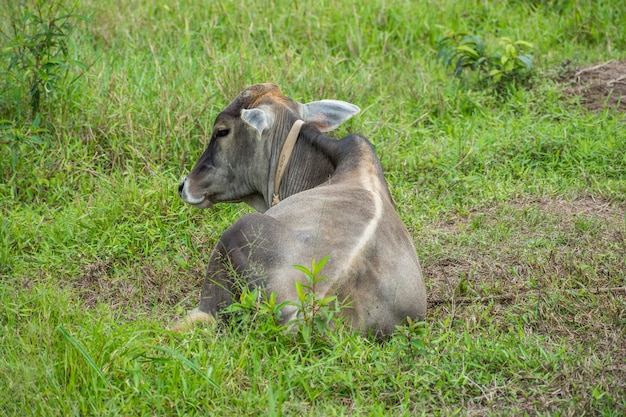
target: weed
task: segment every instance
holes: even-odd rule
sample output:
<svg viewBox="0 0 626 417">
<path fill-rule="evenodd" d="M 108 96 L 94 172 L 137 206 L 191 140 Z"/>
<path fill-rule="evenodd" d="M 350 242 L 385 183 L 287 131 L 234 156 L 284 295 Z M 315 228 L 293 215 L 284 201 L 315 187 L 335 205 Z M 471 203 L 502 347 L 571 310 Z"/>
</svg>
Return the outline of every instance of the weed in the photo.
<svg viewBox="0 0 626 417">
<path fill-rule="evenodd" d="M 239 326 L 244 326 L 248 330 L 253 328 L 268 337 L 282 333 L 286 328 L 282 323 L 282 315 L 281 311 L 288 303 L 277 303 L 275 293 L 265 294 L 263 290 L 259 288 L 255 288 L 251 290 L 243 288 L 239 297 L 239 301 L 233 303 L 223 310 L 223 313 L 232 316 L 231 319 Z"/>
<path fill-rule="evenodd" d="M 439 60 L 447 67 L 452 67 L 454 76 L 461 79 L 465 71 L 470 70 L 478 74 L 478 82 L 498 90 L 509 85 L 518 85 L 527 81 L 533 72 L 533 56 L 530 52 L 534 48 L 531 43 L 521 40 L 514 41 L 506 37 L 500 38 L 499 45 L 502 49 L 489 53 L 481 36 L 471 34 L 463 32 L 448 34 L 440 40 L 437 45 Z"/>
<path fill-rule="evenodd" d="M 3 29 L 0 25 L 0 38 L 3 39 L 0 64 L 4 66 L 0 71 L 3 80 L 0 85 L 0 144 L 10 144 L 13 171 L 15 168 L 18 148 L 20 144 L 35 145 L 43 144 L 43 139 L 49 137 L 48 130 L 53 124 L 49 116 L 56 113 L 70 103 L 70 89 L 73 83 L 86 72 L 87 66 L 71 56 L 69 38 L 77 20 L 84 18 L 75 13 L 77 2 L 70 7 L 66 7 L 63 0 L 39 0 L 30 6 L 20 5 L 9 14 L 11 29 Z M 77 75 L 72 72 L 76 68 L 80 69 Z M 45 106 L 46 112 L 42 118 L 42 110 Z"/>
<path fill-rule="evenodd" d="M 59 325 L 57 328 L 58 330 L 72 346 L 78 350 L 91 369 L 95 371 L 100 379 L 108 386 L 110 387 L 110 383 L 100 369 L 96 364 L 84 347 L 78 340 L 71 336 L 63 326 Z"/>
<path fill-rule="evenodd" d="M 296 318 L 291 321 L 290 325 L 297 325 L 300 333 L 305 343 L 309 346 L 315 338 L 323 336 L 328 336 L 330 331 L 335 329 L 340 322 L 338 314 L 343 308 L 347 308 L 347 305 L 342 305 L 336 295 L 321 297 L 317 290 L 317 286 L 327 279 L 320 274 L 322 269 L 329 259 L 331 255 L 327 255 L 318 262 L 313 258 L 310 269 L 301 265 L 294 265 L 293 267 L 304 274 L 306 283 L 295 280 L 295 286 L 298 300 L 291 304 L 297 308 Z"/>
<path fill-rule="evenodd" d="M 62 0 L 42 0 L 34 2 L 34 8 L 20 7 L 19 16 L 11 16 L 12 33 L 0 32 L 7 42 L 5 49 L 7 54 L 8 68 L 3 74 L 6 78 L 2 87 L 2 96 L 6 100 L 2 110 L 3 116 L 7 112 L 18 119 L 22 119 L 24 111 L 23 103 L 27 102 L 32 119 L 38 114 L 43 103 L 48 103 L 52 100 L 65 97 L 68 88 L 77 78 L 71 79 L 70 69 L 77 67 L 84 71 L 88 68 L 81 62 L 71 58 L 68 40 L 76 20 L 83 18 L 75 13 L 76 3 L 68 10 L 64 5 Z"/>
<path fill-rule="evenodd" d="M 277 303 L 275 293 L 266 294 L 261 288 L 248 289 L 244 287 L 240 289 L 239 301 L 233 303 L 222 312 L 231 316 L 237 326 L 245 326 L 248 330 L 253 328 L 269 337 L 290 329 L 296 332 L 302 342 L 308 346 L 314 345 L 319 338 L 328 338 L 331 334 L 342 322 L 339 314 L 343 308 L 348 308 L 347 304 L 340 304 L 336 296 L 321 297 L 317 290 L 318 285 L 327 279 L 319 274 L 330 257 L 326 256 L 318 262 L 313 260 L 310 269 L 300 265 L 294 265 L 293 267 L 304 274 L 306 282 L 295 281 L 295 288 L 299 300 Z M 285 308 L 295 308 L 292 319 L 283 325 L 285 318 L 282 313 Z"/>
<path fill-rule="evenodd" d="M 402 354 L 406 355 L 410 359 L 414 361 L 417 357 L 429 353 L 425 338 L 426 334 L 426 323 L 417 321 L 407 318 L 407 323 L 403 325 L 397 325 L 395 338 L 399 341 L 399 345 L 396 349 L 393 354 L 395 356 Z"/>
</svg>

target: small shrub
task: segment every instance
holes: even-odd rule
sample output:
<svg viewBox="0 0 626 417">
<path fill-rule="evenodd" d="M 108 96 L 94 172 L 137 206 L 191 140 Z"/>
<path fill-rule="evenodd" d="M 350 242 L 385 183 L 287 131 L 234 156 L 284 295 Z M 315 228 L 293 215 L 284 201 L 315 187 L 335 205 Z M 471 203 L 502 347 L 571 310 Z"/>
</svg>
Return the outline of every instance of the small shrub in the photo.
<svg viewBox="0 0 626 417">
<path fill-rule="evenodd" d="M 414 321 L 407 317 L 407 323 L 403 325 L 397 325 L 395 338 L 399 346 L 394 351 L 393 356 L 405 355 L 412 360 L 429 353 L 428 348 L 425 341 L 426 337 L 426 322 Z"/>
<path fill-rule="evenodd" d="M 252 289 L 242 288 L 239 301 L 232 304 L 224 310 L 225 314 L 230 316 L 237 326 L 247 326 L 247 329 L 254 329 L 268 336 L 284 333 L 288 329 L 292 330 L 300 342 L 308 346 L 315 346 L 323 339 L 330 339 L 330 331 L 340 326 L 342 322 L 338 315 L 342 308 L 348 308 L 340 303 L 336 295 L 320 298 L 315 286 L 327 279 L 320 275 L 321 270 L 328 260 L 328 256 L 317 262 L 313 259 L 311 269 L 298 265 L 292 266 L 305 274 L 306 283 L 296 281 L 295 285 L 299 300 L 277 303 L 275 293 L 266 294 L 259 288 Z M 285 325 L 282 315 L 282 310 L 286 307 L 296 307 L 296 317 Z"/>
<path fill-rule="evenodd" d="M 491 53 L 487 49 L 483 40 L 480 36 L 462 32 L 448 35 L 439 41 L 437 46 L 438 52 L 438 58 L 446 67 L 453 68 L 454 77 L 462 78 L 467 71 L 473 71 L 481 85 L 488 85 L 498 90 L 508 85 L 522 83 L 528 80 L 533 71 L 533 56 L 530 52 L 534 48 L 531 43 L 521 40 L 514 41 L 510 38 L 502 37 L 499 42 L 501 49 Z"/>
<path fill-rule="evenodd" d="M 329 337 L 329 332 L 340 324 L 340 319 L 338 315 L 342 308 L 347 308 L 347 305 L 342 305 L 335 295 L 320 298 L 316 288 L 318 284 L 326 280 L 321 274 L 321 270 L 327 262 L 330 256 L 329 255 L 317 262 L 312 259 L 312 264 L 310 269 L 300 265 L 293 265 L 294 268 L 304 273 L 307 283 L 295 282 L 298 298 L 298 302 L 292 303 L 298 310 L 297 318 L 292 321 L 289 325 L 296 325 L 300 334 L 307 345 L 311 345 L 313 336 Z"/>
<path fill-rule="evenodd" d="M 65 7 L 62 0 L 38 0 L 27 6 L 23 5 L 15 6 L 8 17 L 10 29 L 0 26 L 1 53 L 0 84 L 0 144 L 10 144 L 14 166 L 16 157 L 16 146 L 20 144 L 40 144 L 46 133 L 48 124 L 42 114 L 44 107 L 50 114 L 68 103 L 69 88 L 88 68 L 79 61 L 71 59 L 68 40 L 76 21 L 83 18 L 75 13 L 76 3 L 70 8 Z M 76 68 L 80 70 L 77 76 L 72 70 Z"/>
<path fill-rule="evenodd" d="M 1 91 L 6 104 L 15 105 L 15 116 L 23 116 L 25 103 L 28 103 L 31 119 L 35 118 L 42 106 L 47 100 L 59 98 L 67 85 L 72 83 L 70 70 L 77 67 L 83 71 L 88 68 L 79 61 L 70 59 L 68 39 L 76 20 L 83 18 L 74 13 L 76 5 L 68 9 L 58 0 L 41 0 L 35 2 L 32 10 L 23 5 L 11 18 L 12 33 L 7 33 L 0 28 L 0 35 L 8 42 L 4 47 L 6 70 L 4 71 L 5 81 Z M 5 103 L 3 113 L 11 111 Z"/>
<path fill-rule="evenodd" d="M 274 335 L 279 333 L 287 328 L 282 324 L 281 309 L 289 303 L 276 304 L 276 295 L 272 293 L 267 296 L 259 287 L 252 290 L 246 289 L 242 290 L 239 301 L 232 304 L 224 310 L 224 313 L 230 315 L 233 321 L 240 326 L 242 325 L 253 326 L 265 335 Z"/>
</svg>

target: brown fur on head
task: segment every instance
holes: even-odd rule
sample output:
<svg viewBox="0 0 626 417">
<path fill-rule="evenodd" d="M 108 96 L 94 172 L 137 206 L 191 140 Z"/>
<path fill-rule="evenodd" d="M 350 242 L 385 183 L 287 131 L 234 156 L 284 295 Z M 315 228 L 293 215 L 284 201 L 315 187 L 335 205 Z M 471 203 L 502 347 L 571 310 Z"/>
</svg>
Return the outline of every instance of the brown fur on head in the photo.
<svg viewBox="0 0 626 417">
<path fill-rule="evenodd" d="M 267 101 L 280 102 L 292 108 L 297 111 L 297 103 L 285 96 L 277 85 L 268 83 L 254 85 L 247 88 L 242 92 L 222 111 L 233 116 L 238 116 L 242 109 L 248 109 L 253 108 Z"/>
</svg>

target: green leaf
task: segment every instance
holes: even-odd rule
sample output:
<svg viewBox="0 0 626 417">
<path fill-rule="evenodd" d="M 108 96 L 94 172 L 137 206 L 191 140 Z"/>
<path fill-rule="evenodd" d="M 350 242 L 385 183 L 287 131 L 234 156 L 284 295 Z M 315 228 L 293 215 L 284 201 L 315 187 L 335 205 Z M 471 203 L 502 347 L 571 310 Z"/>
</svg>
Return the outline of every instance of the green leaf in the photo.
<svg viewBox="0 0 626 417">
<path fill-rule="evenodd" d="M 478 58 L 479 56 L 478 52 L 473 48 L 467 45 L 460 45 L 456 48 L 458 51 L 465 52 L 474 58 Z"/>
<path fill-rule="evenodd" d="M 304 291 L 303 285 L 301 282 L 297 281 L 296 280 L 295 285 L 296 290 L 299 300 L 302 302 L 304 302 L 306 298 L 306 295 Z"/>
<path fill-rule="evenodd" d="M 207 373 L 203 372 L 197 365 L 179 353 L 169 348 L 163 346 L 153 345 L 147 345 L 144 347 L 155 349 L 169 354 L 175 358 L 179 360 L 186 365 L 204 379 L 211 385 L 219 389 L 219 385 L 212 379 L 211 380 L 210 376 L 212 369 L 210 366 Z"/>
<path fill-rule="evenodd" d="M 508 44 L 505 49 L 506 53 L 506 56 L 510 58 L 511 57 L 515 57 L 518 55 L 515 46 Z"/>
<path fill-rule="evenodd" d="M 299 271 L 303 272 L 308 279 L 311 280 L 312 276 L 312 275 L 311 271 L 307 268 L 303 266 L 299 265 L 292 265 L 292 267 Z"/>
<path fill-rule="evenodd" d="M 70 60 L 68 62 L 78 67 L 84 71 L 87 71 L 89 67 L 85 64 L 77 60 Z"/>
<path fill-rule="evenodd" d="M 44 141 L 43 140 L 40 135 L 33 135 L 28 137 L 26 141 L 33 144 L 39 144 L 37 145 L 43 144 Z"/>
<path fill-rule="evenodd" d="M 62 325 L 58 325 L 57 328 L 60 332 L 70 344 L 76 348 L 85 360 L 90 367 L 95 371 L 100 378 L 107 386 L 111 387 L 110 383 L 101 370 L 96 364 L 81 343 L 67 332 Z"/>
<path fill-rule="evenodd" d="M 238 303 L 234 303 L 224 308 L 224 310 L 223 311 L 227 313 L 236 313 L 241 312 L 246 310 Z"/>
<path fill-rule="evenodd" d="M 31 124 L 31 126 L 33 129 L 37 129 L 39 127 L 41 120 L 41 116 L 38 114 L 35 118 Z"/>
<path fill-rule="evenodd" d="M 332 295 L 334 296 L 329 296 L 318 300 L 319 304 L 325 306 L 329 304 L 333 301 L 337 299 L 337 296 L 336 296 Z"/>
<path fill-rule="evenodd" d="M 534 45 L 531 43 L 526 41 L 520 40 L 519 40 L 514 43 L 516 46 L 520 46 L 524 48 L 533 49 L 534 49 Z"/>
<path fill-rule="evenodd" d="M 528 54 L 526 55 L 519 55 L 517 58 L 527 69 L 532 70 L 533 66 L 533 56 Z"/>
<path fill-rule="evenodd" d="M 314 277 L 317 277 L 321 271 L 321 270 L 325 265 L 329 259 L 331 255 L 327 255 L 318 262 L 313 261 L 312 266 L 312 272 Z"/>
<path fill-rule="evenodd" d="M 489 76 L 491 77 L 497 82 L 501 79 L 502 75 L 502 71 L 498 69 L 494 69 L 489 72 Z"/>
<path fill-rule="evenodd" d="M 271 309 L 273 310 L 275 308 L 276 302 L 276 294 L 273 292 L 272 292 L 265 302 L 265 306 L 266 305 Z"/>
</svg>

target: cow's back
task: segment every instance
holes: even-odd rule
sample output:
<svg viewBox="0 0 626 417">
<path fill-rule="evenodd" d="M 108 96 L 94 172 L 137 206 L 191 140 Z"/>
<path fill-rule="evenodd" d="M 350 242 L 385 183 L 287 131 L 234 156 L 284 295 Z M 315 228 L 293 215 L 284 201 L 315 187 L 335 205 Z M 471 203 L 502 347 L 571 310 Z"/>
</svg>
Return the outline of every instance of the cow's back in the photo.
<svg viewBox="0 0 626 417">
<path fill-rule="evenodd" d="M 333 177 L 326 183 L 315 188 L 291 196 L 265 213 L 281 224 L 281 237 L 275 246 L 285 261 L 268 279 L 269 289 L 277 293 L 280 299 L 288 300 L 295 296 L 294 280 L 305 277 L 291 265 L 310 266 L 313 260 L 319 260 L 326 256 L 331 256 L 321 273 L 326 279 L 316 289 L 320 296 L 337 295 L 342 300 L 347 300 L 349 307 L 344 312 L 358 329 L 387 334 L 394 330 L 396 324 L 409 317 L 420 320 L 424 318 L 426 309 L 425 291 L 419 263 L 411 237 L 395 210 L 382 174 L 371 167 L 366 166 L 354 170 L 353 175 L 359 178 L 350 178 L 349 172 L 344 172 L 340 178 Z"/>
</svg>

